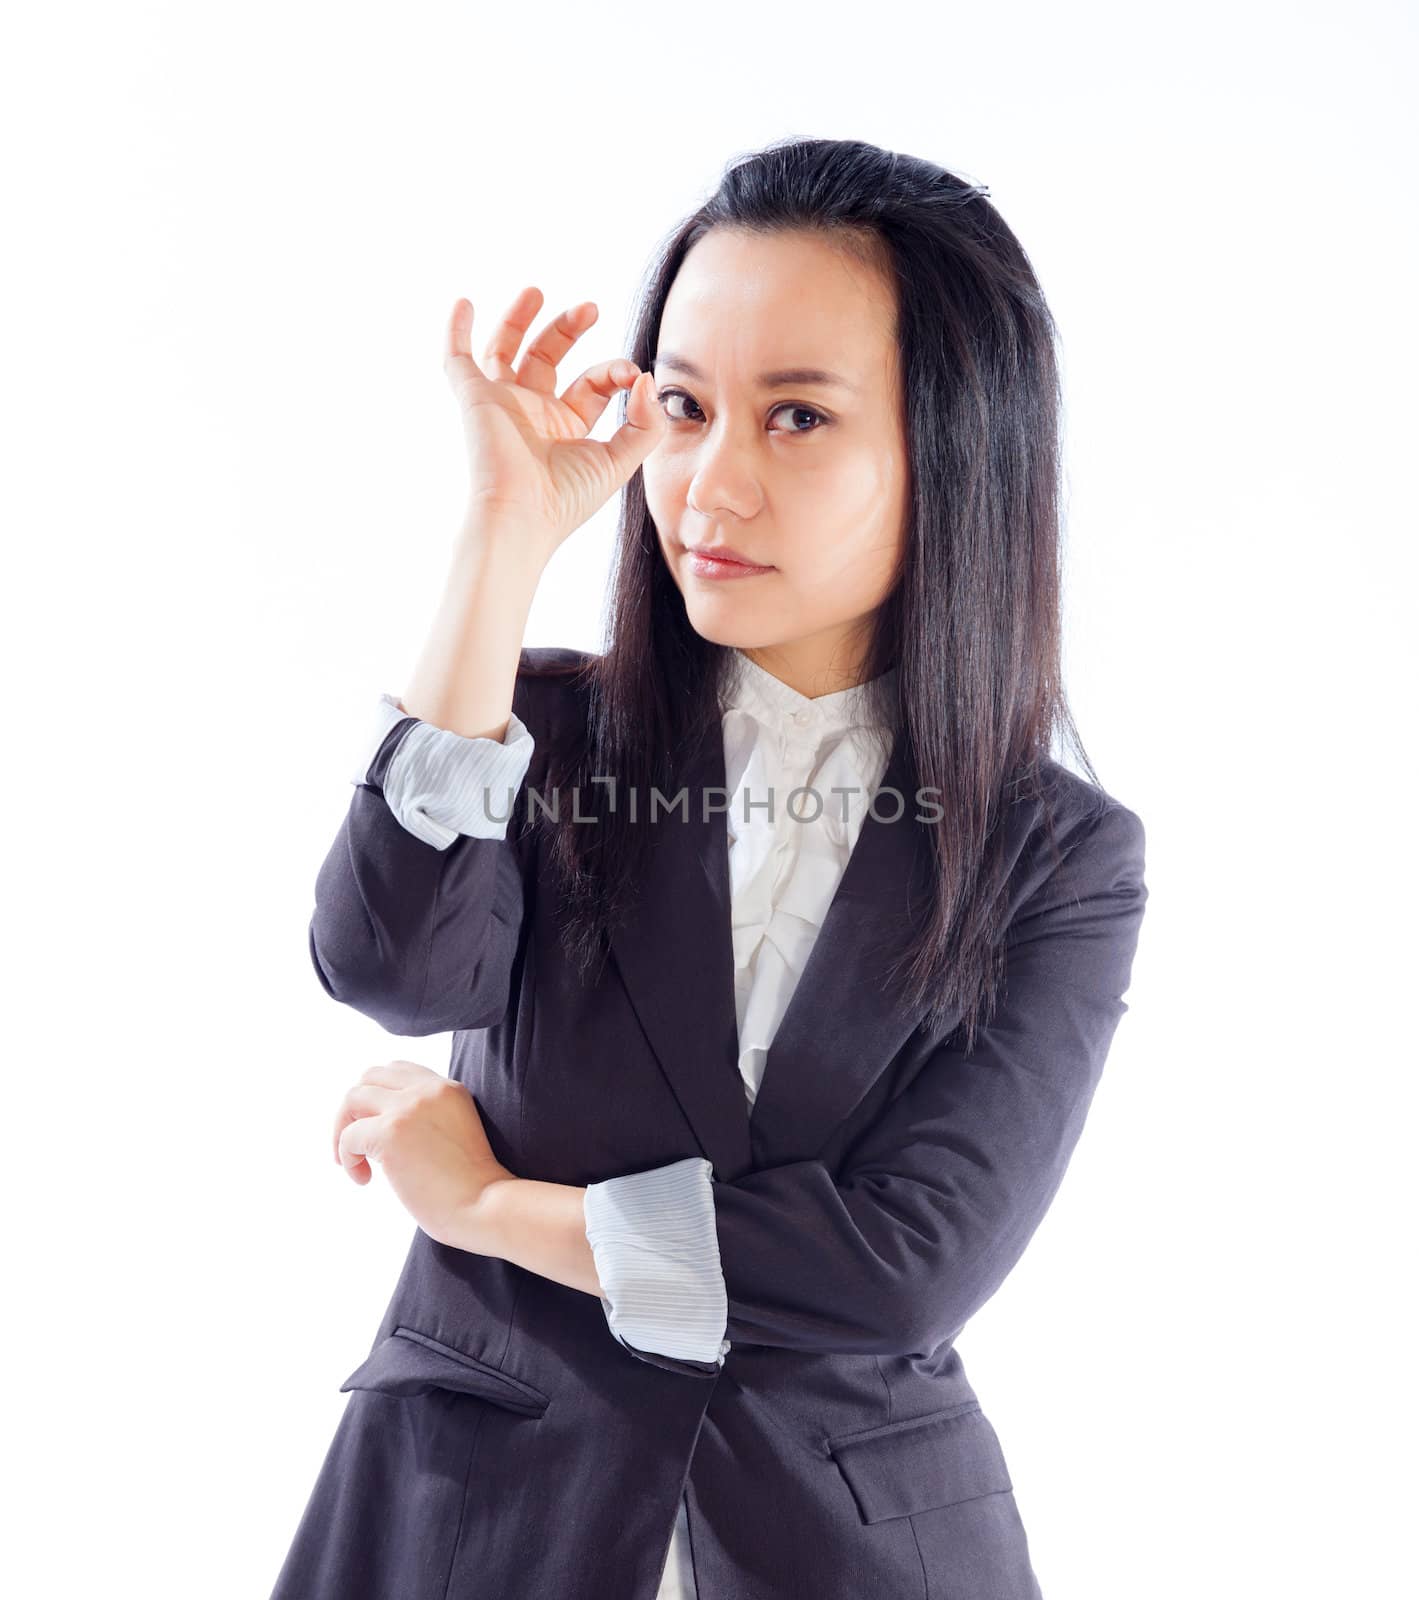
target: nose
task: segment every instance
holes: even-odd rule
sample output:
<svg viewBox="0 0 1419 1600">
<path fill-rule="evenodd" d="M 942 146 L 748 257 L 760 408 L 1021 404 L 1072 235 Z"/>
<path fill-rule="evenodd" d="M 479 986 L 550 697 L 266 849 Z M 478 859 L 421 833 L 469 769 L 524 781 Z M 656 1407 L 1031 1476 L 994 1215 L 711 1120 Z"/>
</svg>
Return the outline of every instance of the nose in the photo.
<svg viewBox="0 0 1419 1600">
<path fill-rule="evenodd" d="M 724 516 L 746 521 L 756 514 L 762 503 L 762 493 L 755 474 L 737 457 L 734 448 L 722 443 L 718 446 L 704 445 L 687 491 L 687 503 L 694 512 L 710 520 Z"/>
</svg>

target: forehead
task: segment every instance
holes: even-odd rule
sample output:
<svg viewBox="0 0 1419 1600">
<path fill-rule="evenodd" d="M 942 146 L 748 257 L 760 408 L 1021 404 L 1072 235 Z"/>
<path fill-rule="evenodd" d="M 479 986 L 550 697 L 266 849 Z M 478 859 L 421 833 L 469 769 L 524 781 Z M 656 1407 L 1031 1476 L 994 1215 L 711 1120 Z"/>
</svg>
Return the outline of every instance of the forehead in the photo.
<svg viewBox="0 0 1419 1600">
<path fill-rule="evenodd" d="M 864 387 L 887 375 L 895 358 L 895 303 L 883 272 L 821 236 L 798 232 L 757 235 L 717 228 L 697 242 L 688 253 L 668 293 L 659 331 L 658 349 L 682 355 L 716 381 L 748 383 L 768 368 L 825 367 Z"/>
</svg>

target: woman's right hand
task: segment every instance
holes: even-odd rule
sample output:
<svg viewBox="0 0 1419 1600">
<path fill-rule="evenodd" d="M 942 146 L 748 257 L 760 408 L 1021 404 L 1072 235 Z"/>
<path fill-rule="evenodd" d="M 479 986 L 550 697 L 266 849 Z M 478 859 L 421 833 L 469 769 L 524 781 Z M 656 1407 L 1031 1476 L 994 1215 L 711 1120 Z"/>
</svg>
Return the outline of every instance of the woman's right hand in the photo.
<svg viewBox="0 0 1419 1600">
<path fill-rule="evenodd" d="M 661 439 L 669 422 L 657 400 L 653 377 L 622 357 L 587 368 L 559 396 L 555 391 L 557 363 L 597 318 L 597 306 L 587 301 L 560 314 L 540 332 L 514 369 L 518 349 L 544 298 L 531 286 L 518 295 L 488 341 L 480 367 L 471 354 L 472 304 L 466 298 L 456 301 L 447 331 L 445 370 L 460 407 L 469 456 L 470 516 L 478 527 L 498 530 L 495 536 L 523 540 L 546 560 L 572 531 L 589 519 L 626 481 Z M 587 437 L 618 389 L 630 388 L 626 421 L 605 443 Z"/>
</svg>

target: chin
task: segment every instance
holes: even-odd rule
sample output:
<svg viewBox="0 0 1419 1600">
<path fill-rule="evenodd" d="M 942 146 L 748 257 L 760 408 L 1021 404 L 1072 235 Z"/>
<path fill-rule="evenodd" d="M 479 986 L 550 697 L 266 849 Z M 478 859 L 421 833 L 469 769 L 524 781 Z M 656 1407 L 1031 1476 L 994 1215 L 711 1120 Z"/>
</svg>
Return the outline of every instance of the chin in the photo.
<svg viewBox="0 0 1419 1600">
<path fill-rule="evenodd" d="M 707 641 L 726 648 L 751 649 L 768 647 L 783 641 L 782 618 L 778 619 L 778 625 L 752 615 L 749 608 L 741 608 L 741 614 L 736 616 L 733 604 L 687 607 L 687 617 L 694 631 Z"/>
<path fill-rule="evenodd" d="M 691 613 L 687 613 L 691 626 L 698 635 L 708 641 L 727 648 L 732 647 L 744 648 L 753 642 L 751 631 L 729 619 L 719 618 L 708 618 Z"/>
</svg>

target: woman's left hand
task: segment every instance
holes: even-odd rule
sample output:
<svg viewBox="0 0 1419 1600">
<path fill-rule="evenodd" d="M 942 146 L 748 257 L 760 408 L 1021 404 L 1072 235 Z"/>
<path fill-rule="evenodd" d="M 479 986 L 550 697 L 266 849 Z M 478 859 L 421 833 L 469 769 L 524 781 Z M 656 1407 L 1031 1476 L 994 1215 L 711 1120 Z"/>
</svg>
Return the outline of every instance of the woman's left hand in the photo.
<svg viewBox="0 0 1419 1600">
<path fill-rule="evenodd" d="M 494 1156 L 472 1096 L 463 1084 L 419 1064 L 400 1060 L 369 1068 L 343 1099 L 334 1130 L 334 1157 L 358 1184 L 367 1184 L 371 1176 L 370 1160 L 377 1161 L 400 1200 L 424 1232 L 437 1242 L 467 1249 L 478 1234 L 472 1226 L 476 1204 L 490 1184 L 514 1176 Z"/>
</svg>

